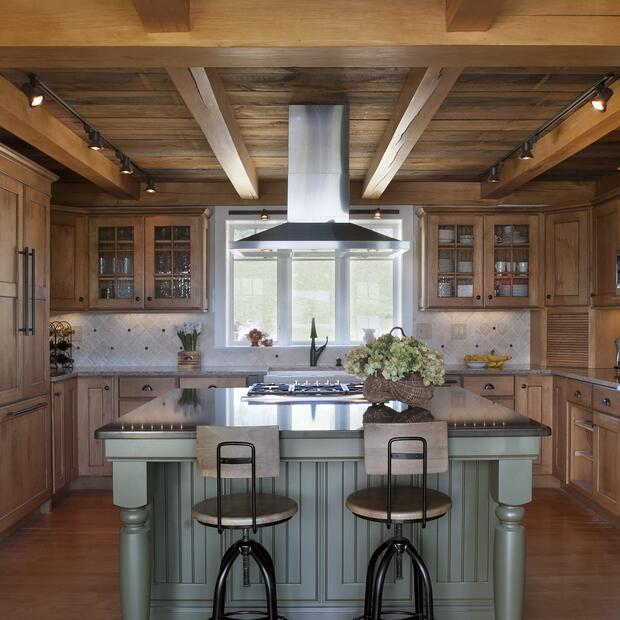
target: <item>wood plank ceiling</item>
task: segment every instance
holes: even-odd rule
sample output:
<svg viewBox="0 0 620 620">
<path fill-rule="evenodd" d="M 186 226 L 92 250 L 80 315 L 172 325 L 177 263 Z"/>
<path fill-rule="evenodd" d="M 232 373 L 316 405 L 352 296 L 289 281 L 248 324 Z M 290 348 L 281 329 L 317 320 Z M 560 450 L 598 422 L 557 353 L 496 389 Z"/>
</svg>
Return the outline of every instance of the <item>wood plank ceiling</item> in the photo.
<svg viewBox="0 0 620 620">
<path fill-rule="evenodd" d="M 467 68 L 461 76 L 397 174 L 395 179 L 446 180 L 479 180 L 486 170 L 605 73 L 608 68 L 505 68 Z M 408 75 L 408 68 L 380 68 L 223 68 L 219 73 L 259 179 L 285 179 L 287 164 L 287 106 L 291 103 L 350 103 L 350 156 L 351 178 L 362 181 Z M 35 70 L 46 83 L 140 165 L 152 173 L 156 181 L 222 179 L 226 177 L 203 134 L 164 69 L 122 70 Z M 620 132 L 615 132 L 545 174 L 540 180 L 594 180 L 614 172 L 620 161 Z M 60 174 L 63 180 L 74 180 L 77 176 L 0 131 L 0 139 Z M 83 137 L 82 126 L 51 101 L 45 107 Z M 18 86 L 25 81 L 23 71 L 2 71 L 3 75 Z"/>
</svg>

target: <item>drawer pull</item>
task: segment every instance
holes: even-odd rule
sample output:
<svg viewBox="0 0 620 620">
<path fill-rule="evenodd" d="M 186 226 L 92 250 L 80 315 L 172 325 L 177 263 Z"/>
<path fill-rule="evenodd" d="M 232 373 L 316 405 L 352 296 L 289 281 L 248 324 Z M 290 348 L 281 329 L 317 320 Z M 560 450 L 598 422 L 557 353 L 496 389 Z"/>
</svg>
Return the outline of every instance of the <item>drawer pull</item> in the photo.
<svg viewBox="0 0 620 620">
<path fill-rule="evenodd" d="M 32 406 L 22 410 L 9 413 L 6 417 L 10 417 L 14 418 L 39 409 L 46 407 L 48 405 L 45 403 L 39 403 Z"/>
<path fill-rule="evenodd" d="M 528 388 L 526 387 L 528 386 L 524 383 L 525 384 L 521 384 L 521 388 L 524 389 Z"/>
<path fill-rule="evenodd" d="M 209 385 L 208 388 L 209 389 L 217 388 L 217 386 L 212 384 L 213 385 Z"/>
<path fill-rule="evenodd" d="M 574 394 L 575 397 L 581 399 L 582 395 L 581 391 L 580 390 L 576 390 Z"/>
<path fill-rule="evenodd" d="M 494 384 L 490 383 L 488 383 L 483 386 L 483 389 L 486 391 L 494 390 L 495 388 Z"/>
<path fill-rule="evenodd" d="M 146 384 L 142 387 L 142 391 L 153 391 L 152 385 Z"/>
<path fill-rule="evenodd" d="M 105 385 L 104 388 L 105 391 L 109 391 L 110 390 L 110 386 L 109 385 Z"/>
<path fill-rule="evenodd" d="M 606 397 L 602 399 L 602 404 L 605 406 L 610 407 L 611 405 L 611 400 L 608 398 Z"/>
</svg>

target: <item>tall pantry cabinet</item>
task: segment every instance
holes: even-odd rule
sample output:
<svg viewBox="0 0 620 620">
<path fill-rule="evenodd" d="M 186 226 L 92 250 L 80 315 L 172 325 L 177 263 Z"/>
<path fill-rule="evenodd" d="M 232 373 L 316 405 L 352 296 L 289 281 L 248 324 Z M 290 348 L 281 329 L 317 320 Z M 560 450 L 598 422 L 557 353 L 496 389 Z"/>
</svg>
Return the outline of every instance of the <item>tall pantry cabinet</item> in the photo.
<svg viewBox="0 0 620 620">
<path fill-rule="evenodd" d="M 52 492 L 51 459 L 51 429 L 49 399 L 49 362 L 48 339 L 49 305 L 49 207 L 51 184 L 57 179 L 51 173 L 0 144 L 0 317 L 0 476 L 0 531 L 5 529 L 49 498 Z"/>
</svg>

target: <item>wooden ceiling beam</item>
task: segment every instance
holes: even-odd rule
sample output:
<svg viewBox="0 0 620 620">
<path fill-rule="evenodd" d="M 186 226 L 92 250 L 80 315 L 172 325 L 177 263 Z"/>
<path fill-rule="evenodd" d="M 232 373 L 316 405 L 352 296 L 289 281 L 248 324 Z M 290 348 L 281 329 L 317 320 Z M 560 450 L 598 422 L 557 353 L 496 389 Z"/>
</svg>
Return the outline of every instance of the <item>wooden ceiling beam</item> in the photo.
<svg viewBox="0 0 620 620">
<path fill-rule="evenodd" d="M 5 78 L 0 77 L 0 126 L 9 132 L 88 180 L 104 191 L 114 196 L 125 199 L 138 199 L 140 194 L 139 184 L 130 176 L 122 174 L 118 165 L 100 152 L 89 149 L 86 142 L 43 107 L 31 108 L 25 95 Z"/>
<path fill-rule="evenodd" d="M 381 196 L 410 153 L 431 121 L 461 73 L 461 68 L 430 67 L 425 70 L 412 69 L 400 94 L 396 107 L 374 154 L 363 184 L 363 198 L 368 199 Z"/>
<path fill-rule="evenodd" d="M 446 28 L 448 32 L 483 32 L 489 30 L 498 14 L 502 4 L 502 0 L 446 0 Z"/>
<path fill-rule="evenodd" d="M 258 180 L 255 168 L 242 137 L 238 124 L 220 78 L 215 69 L 206 69 L 201 66 L 191 68 L 171 68 L 167 71 L 187 106 L 201 128 L 213 152 L 241 198 L 248 199 L 258 199 Z"/>
<path fill-rule="evenodd" d="M 190 23 L 190 0 L 131 0 L 144 25 L 145 31 L 149 33 L 184 32 L 188 32 L 191 30 Z"/>
<path fill-rule="evenodd" d="M 500 172 L 500 181 L 495 183 L 482 183 L 482 196 L 486 198 L 497 198 L 505 196 L 589 146 L 608 134 L 620 128 L 620 82 L 609 86 L 615 93 L 608 102 L 606 112 L 597 112 L 588 102 L 549 132 L 543 135 L 533 147 L 534 158 L 526 160 L 513 156 L 504 163 Z"/>
</svg>

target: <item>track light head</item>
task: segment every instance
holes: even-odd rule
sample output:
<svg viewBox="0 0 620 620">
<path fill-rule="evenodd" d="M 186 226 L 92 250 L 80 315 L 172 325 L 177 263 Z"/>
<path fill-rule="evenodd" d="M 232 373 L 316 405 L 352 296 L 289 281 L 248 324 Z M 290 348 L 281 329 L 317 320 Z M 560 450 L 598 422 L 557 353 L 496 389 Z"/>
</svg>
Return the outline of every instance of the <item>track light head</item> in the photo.
<svg viewBox="0 0 620 620">
<path fill-rule="evenodd" d="M 500 181 L 499 171 L 499 167 L 498 165 L 494 165 L 490 170 L 487 178 L 487 182 L 492 183 L 496 183 Z"/>
<path fill-rule="evenodd" d="M 372 218 L 376 220 L 378 220 L 382 219 L 383 215 L 382 211 L 380 207 L 376 207 L 373 212 L 372 214 Z"/>
<path fill-rule="evenodd" d="M 24 83 L 21 87 L 21 89 L 24 93 L 28 99 L 30 107 L 38 107 L 43 104 L 44 100 L 44 95 L 39 91 L 38 87 L 39 81 L 36 75 L 33 74 L 29 74 L 29 82 Z"/>
<path fill-rule="evenodd" d="M 147 182 L 147 186 L 145 191 L 148 193 L 156 193 L 156 188 L 153 180 L 150 176 L 146 178 Z"/>
<path fill-rule="evenodd" d="M 265 221 L 269 220 L 270 218 L 269 212 L 265 209 L 263 209 L 260 214 L 260 220 Z"/>
<path fill-rule="evenodd" d="M 597 111 L 602 112 L 606 111 L 608 102 L 614 93 L 608 86 L 601 85 L 597 90 L 591 102 L 592 107 Z"/>
<path fill-rule="evenodd" d="M 129 158 L 125 157 L 123 157 L 121 166 L 120 171 L 122 174 L 126 174 L 129 175 L 133 173 L 133 167 Z"/>
<path fill-rule="evenodd" d="M 528 139 L 523 145 L 519 157 L 522 160 L 526 160 L 533 159 L 534 155 L 532 149 L 532 143 Z"/>
<path fill-rule="evenodd" d="M 103 146 L 100 132 L 97 131 L 90 128 L 88 130 L 88 135 L 89 141 L 88 148 L 92 150 L 99 151 L 103 150 Z"/>
</svg>

